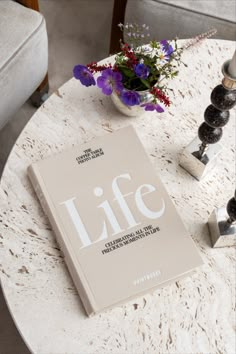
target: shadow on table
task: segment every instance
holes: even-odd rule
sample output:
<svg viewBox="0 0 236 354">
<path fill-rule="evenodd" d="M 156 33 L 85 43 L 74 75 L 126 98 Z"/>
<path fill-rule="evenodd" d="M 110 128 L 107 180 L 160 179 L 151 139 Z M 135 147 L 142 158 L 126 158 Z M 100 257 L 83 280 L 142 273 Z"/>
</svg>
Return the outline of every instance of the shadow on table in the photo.
<svg viewBox="0 0 236 354">
<path fill-rule="evenodd" d="M 21 338 L 20 334 L 18 332 L 9 312 L 0 286 L 0 354 L 30 354 L 29 350 L 28 349 Z"/>
</svg>

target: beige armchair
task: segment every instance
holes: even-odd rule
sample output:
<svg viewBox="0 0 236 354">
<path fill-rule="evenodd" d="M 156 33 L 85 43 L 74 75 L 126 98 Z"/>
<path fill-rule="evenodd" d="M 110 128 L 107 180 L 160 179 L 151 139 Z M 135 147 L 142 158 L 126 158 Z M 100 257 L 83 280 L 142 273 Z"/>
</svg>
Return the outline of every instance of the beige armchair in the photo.
<svg viewBox="0 0 236 354">
<path fill-rule="evenodd" d="M 32 97 L 33 103 L 38 106 L 47 97 L 48 89 L 48 78 L 47 74 L 48 66 L 48 43 L 45 19 L 39 12 L 38 0 L 20 0 L 16 1 L 8 0 L 0 1 L 0 98 L 0 130 L 28 98 Z"/>
</svg>

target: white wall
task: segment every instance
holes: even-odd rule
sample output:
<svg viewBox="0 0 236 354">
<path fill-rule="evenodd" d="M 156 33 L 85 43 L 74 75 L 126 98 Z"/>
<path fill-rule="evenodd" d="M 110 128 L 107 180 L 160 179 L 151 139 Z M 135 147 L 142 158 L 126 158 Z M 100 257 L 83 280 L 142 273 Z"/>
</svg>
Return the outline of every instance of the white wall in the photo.
<svg viewBox="0 0 236 354">
<path fill-rule="evenodd" d="M 227 0 L 166 0 L 162 1 L 154 0 L 128 0 L 128 3 L 126 13 L 126 21 L 131 22 L 144 23 L 149 24 L 151 31 L 151 35 L 158 40 L 165 38 L 170 39 L 176 36 L 180 38 L 188 38 L 208 30 L 214 26 L 217 30 L 217 34 L 213 37 L 216 38 L 234 40 L 236 39 L 236 28 L 235 23 L 229 21 L 228 19 L 236 21 L 236 14 L 234 10 L 236 5 L 235 1 Z M 195 11 L 200 13 L 193 12 Z"/>
<path fill-rule="evenodd" d="M 199 12 L 203 14 L 207 14 L 213 16 L 226 20 L 232 21 L 235 22 L 236 18 L 236 4 L 235 0 L 163 0 L 163 2 L 171 4 L 187 9 Z M 159 1 L 157 0 L 153 0 L 157 2 Z"/>
</svg>

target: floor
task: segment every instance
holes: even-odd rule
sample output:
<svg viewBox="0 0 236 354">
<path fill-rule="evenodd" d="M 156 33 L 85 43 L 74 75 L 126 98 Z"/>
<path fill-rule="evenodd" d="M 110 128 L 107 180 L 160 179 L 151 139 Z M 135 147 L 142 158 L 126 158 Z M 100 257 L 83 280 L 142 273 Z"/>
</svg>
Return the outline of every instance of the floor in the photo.
<svg viewBox="0 0 236 354">
<path fill-rule="evenodd" d="M 49 65 L 50 93 L 52 93 L 72 76 L 72 67 L 78 63 L 85 64 L 91 61 L 102 59 L 108 55 L 111 19 L 113 0 L 40 0 L 40 8 L 46 19 L 49 39 Z M 170 38 L 177 36 L 181 38 L 187 38 L 203 32 L 214 26 L 218 30 L 216 38 L 229 39 L 233 40 L 235 36 L 235 28 L 232 15 L 235 11 L 235 1 L 225 0 L 220 2 L 215 0 L 197 0 L 199 7 L 193 6 L 193 1 L 189 0 L 174 1 L 170 0 L 165 1 L 145 0 L 129 0 L 125 19 L 130 22 L 146 23 L 150 25 L 152 36 L 157 39 Z M 11 120 L 0 132 L 0 176 L 7 158 L 15 141 L 26 124 L 36 110 L 30 103 L 26 102 L 23 106 Z M 15 327 L 8 311 L 0 288 L 0 354 L 29 354 Z M 204 16 L 196 12 L 196 9 L 201 11 L 205 9 L 208 16 Z M 176 2 L 182 8 L 175 7 Z M 191 8 L 192 11 L 188 11 L 183 8 Z"/>
</svg>

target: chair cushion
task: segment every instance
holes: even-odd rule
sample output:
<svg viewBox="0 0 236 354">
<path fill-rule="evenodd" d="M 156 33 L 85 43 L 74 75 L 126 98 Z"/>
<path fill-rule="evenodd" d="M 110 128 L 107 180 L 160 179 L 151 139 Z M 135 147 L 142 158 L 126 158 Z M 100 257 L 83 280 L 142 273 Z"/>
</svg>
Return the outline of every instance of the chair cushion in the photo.
<svg viewBox="0 0 236 354">
<path fill-rule="evenodd" d="M 30 96 L 40 84 L 47 72 L 48 62 L 48 48 L 46 26 L 44 18 L 41 14 L 25 7 L 11 0 L 0 1 L 0 94 L 0 129 L 6 122 L 8 118 L 16 112 L 19 108 Z"/>
</svg>

